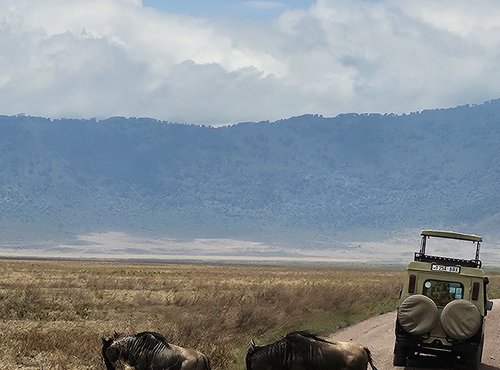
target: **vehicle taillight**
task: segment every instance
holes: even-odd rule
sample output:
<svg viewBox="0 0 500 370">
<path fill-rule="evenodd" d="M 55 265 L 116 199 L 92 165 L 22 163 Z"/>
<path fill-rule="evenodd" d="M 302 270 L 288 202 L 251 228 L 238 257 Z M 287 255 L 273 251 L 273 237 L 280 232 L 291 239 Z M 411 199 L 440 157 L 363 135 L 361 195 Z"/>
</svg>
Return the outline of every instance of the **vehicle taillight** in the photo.
<svg viewBox="0 0 500 370">
<path fill-rule="evenodd" d="M 416 281 L 416 276 L 414 275 L 410 275 L 409 277 L 409 281 L 408 292 L 411 293 L 415 293 Z"/>
<path fill-rule="evenodd" d="M 479 292 L 480 284 L 478 282 L 474 282 L 473 284 L 472 295 L 471 299 L 474 300 L 478 300 L 479 296 Z"/>
</svg>

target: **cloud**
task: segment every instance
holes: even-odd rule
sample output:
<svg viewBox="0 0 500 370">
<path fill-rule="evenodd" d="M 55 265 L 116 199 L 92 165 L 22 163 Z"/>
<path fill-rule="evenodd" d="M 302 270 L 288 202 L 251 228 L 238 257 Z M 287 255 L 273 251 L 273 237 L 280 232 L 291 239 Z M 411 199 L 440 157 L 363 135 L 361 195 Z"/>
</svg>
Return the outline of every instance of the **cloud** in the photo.
<svg viewBox="0 0 500 370">
<path fill-rule="evenodd" d="M 278 119 L 305 113 L 333 115 L 343 112 L 401 112 L 479 102 L 500 96 L 498 60 L 500 11 L 493 0 L 481 0 L 473 4 L 463 0 L 417 1 L 318 0 L 307 10 L 283 9 L 278 18 L 269 21 L 221 20 L 166 13 L 145 7 L 138 0 L 47 0 L 40 2 L 25 0 L 0 0 L 0 114 L 23 113 L 55 117 L 106 117 L 111 115 L 148 116 L 172 121 L 219 124 L 251 120 Z M 246 1 L 251 6 L 280 7 L 285 3 L 274 1 Z"/>
</svg>

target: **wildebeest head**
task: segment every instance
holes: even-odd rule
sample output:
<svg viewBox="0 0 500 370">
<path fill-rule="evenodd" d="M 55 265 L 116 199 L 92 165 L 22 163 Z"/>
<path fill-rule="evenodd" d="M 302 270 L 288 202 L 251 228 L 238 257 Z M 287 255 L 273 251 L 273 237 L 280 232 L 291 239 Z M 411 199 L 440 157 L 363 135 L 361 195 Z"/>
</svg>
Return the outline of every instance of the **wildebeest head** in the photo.
<svg viewBox="0 0 500 370">
<path fill-rule="evenodd" d="M 115 339 L 112 337 L 102 337 L 102 356 L 107 370 L 115 370 L 113 363 L 117 358 L 118 356 L 118 352 L 116 349 L 112 348 L 112 344 L 113 344 Z"/>
<path fill-rule="evenodd" d="M 249 347 L 246 356 L 246 366 L 247 370 L 253 370 L 254 355 L 257 351 L 259 347 L 257 346 L 256 345 L 254 340 L 252 339 L 250 343 L 249 342 Z"/>
<path fill-rule="evenodd" d="M 269 368 L 275 369 L 279 369 L 283 368 L 284 364 L 284 342 L 280 341 L 267 345 L 263 346 L 259 346 L 255 344 L 253 338 L 249 346 L 246 357 L 246 370 L 265 370 Z"/>
<path fill-rule="evenodd" d="M 102 356 L 107 370 L 115 370 L 114 363 L 118 358 L 120 354 L 120 348 L 114 345 L 119 338 L 124 335 L 115 331 L 112 337 L 102 337 Z"/>
</svg>

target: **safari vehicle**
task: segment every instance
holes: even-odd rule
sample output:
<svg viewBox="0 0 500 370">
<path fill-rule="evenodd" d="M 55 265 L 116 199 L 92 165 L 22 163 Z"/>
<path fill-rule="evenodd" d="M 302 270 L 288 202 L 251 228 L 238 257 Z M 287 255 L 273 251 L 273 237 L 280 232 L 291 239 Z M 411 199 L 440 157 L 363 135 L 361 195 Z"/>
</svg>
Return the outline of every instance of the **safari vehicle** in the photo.
<svg viewBox="0 0 500 370">
<path fill-rule="evenodd" d="M 414 259 L 407 267 L 407 276 L 401 292 L 395 328 L 395 342 L 393 362 L 394 366 L 405 366 L 408 358 L 420 355 L 431 357 L 446 357 L 453 358 L 464 364 L 468 370 L 478 370 L 480 365 L 484 340 L 484 320 L 488 310 L 492 309 L 493 303 L 487 299 L 487 289 L 488 279 L 482 268 L 482 263 L 479 258 L 481 236 L 448 231 L 424 230 L 421 234 L 421 246 L 419 252 L 415 252 Z M 471 241 L 475 247 L 475 258 L 471 260 L 430 255 L 426 253 L 427 241 L 432 238 Z"/>
</svg>

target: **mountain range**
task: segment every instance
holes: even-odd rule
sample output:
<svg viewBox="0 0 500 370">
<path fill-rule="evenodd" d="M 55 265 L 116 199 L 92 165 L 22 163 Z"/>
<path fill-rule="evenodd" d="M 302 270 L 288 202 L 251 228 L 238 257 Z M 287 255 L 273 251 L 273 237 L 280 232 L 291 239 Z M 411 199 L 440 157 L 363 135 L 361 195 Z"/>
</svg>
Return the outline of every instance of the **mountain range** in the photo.
<svg viewBox="0 0 500 370">
<path fill-rule="evenodd" d="M 354 240 L 381 240 L 390 235 L 400 235 L 427 227 L 482 233 L 497 241 L 500 233 L 500 99 L 482 104 L 424 111 L 401 115 L 389 114 L 344 114 L 330 118 L 317 115 L 305 115 L 273 122 L 250 122 L 221 127 L 201 126 L 164 122 L 149 118 L 69 119 L 53 119 L 21 115 L 0 117 L 0 229 L 3 247 L 77 241 L 79 235 L 115 232 L 151 238 L 168 238 L 172 240 L 227 239 L 309 248 Z"/>
</svg>

